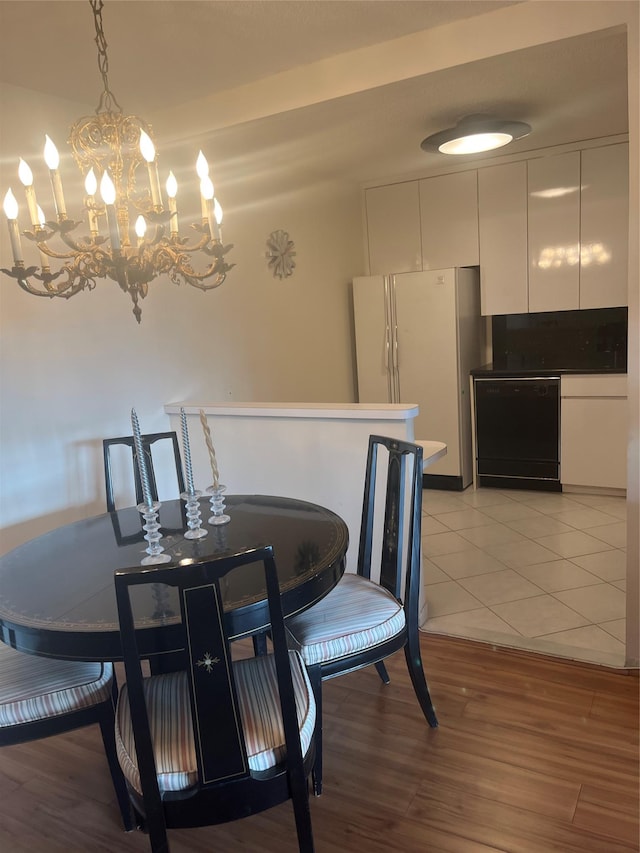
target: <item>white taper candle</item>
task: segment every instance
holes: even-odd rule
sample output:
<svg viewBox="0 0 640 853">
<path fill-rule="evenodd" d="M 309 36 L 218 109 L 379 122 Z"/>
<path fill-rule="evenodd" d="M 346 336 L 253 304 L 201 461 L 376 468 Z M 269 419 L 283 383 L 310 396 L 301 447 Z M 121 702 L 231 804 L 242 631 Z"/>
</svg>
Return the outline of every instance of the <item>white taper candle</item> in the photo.
<svg viewBox="0 0 640 853">
<path fill-rule="evenodd" d="M 184 461 L 187 490 L 189 495 L 195 495 L 191 457 L 188 430 L 185 410 L 181 407 L 180 411 L 181 427 Z"/>
<path fill-rule="evenodd" d="M 137 462 L 141 480 L 144 503 L 149 508 L 153 506 L 149 477 L 145 458 L 143 450 L 139 423 L 136 411 L 132 408 L 131 413 L 131 421 Z"/>
</svg>

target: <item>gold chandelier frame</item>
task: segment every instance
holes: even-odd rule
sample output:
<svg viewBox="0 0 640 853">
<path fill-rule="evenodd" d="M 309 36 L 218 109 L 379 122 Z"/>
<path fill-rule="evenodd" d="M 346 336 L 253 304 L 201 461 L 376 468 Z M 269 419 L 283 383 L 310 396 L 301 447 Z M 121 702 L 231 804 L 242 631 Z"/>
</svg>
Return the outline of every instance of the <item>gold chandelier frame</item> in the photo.
<svg viewBox="0 0 640 853">
<path fill-rule="evenodd" d="M 208 172 L 208 164 L 201 152 L 198 158 L 202 219 L 191 226 L 200 235 L 192 241 L 178 234 L 177 185 L 171 172 L 167 184 L 167 208 L 163 203 L 151 127 L 137 116 L 125 115 L 109 88 L 107 46 L 102 25 L 103 0 L 89 0 L 93 11 L 98 49 L 98 63 L 104 86 L 95 115 L 83 117 L 72 126 L 68 142 L 79 170 L 85 178 L 85 212 L 90 234 L 81 236 L 74 234 L 83 223 L 67 216 L 56 148 L 48 137 L 45 149 L 56 211 L 56 220 L 46 221 L 36 202 L 31 170 L 22 160 L 20 176 L 25 188 L 32 229 L 19 232 L 17 203 L 10 189 L 4 199 L 15 266 L 0 271 L 15 279 L 23 290 L 35 296 L 70 298 L 81 291 L 94 289 L 98 279 L 112 279 L 132 298 L 134 317 L 141 323 L 140 299 L 147 297 L 149 283 L 160 275 L 167 275 L 176 285 L 185 282 L 204 291 L 219 287 L 234 264 L 227 264 L 224 257 L 234 245 L 222 245 L 220 224 L 222 216 Z M 35 244 L 40 253 L 41 266 L 25 266 L 20 239 L 20 234 Z M 147 166 L 148 188 L 139 189 L 137 180 L 139 167 Z M 201 272 L 194 269 L 191 257 L 197 253 L 204 255 L 206 266 Z M 132 210 L 138 214 L 132 241 L 130 214 Z M 61 261 L 60 269 L 52 273 L 50 259 Z M 55 238 L 62 244 L 59 251 L 49 245 Z M 99 182 L 102 200 L 95 194 Z"/>
</svg>

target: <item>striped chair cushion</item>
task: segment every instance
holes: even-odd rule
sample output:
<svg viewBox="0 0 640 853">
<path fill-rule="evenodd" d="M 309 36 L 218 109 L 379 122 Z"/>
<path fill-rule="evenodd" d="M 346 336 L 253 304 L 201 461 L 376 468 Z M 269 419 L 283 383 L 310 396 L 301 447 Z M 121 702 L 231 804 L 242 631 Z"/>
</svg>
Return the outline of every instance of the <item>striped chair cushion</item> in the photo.
<svg viewBox="0 0 640 853">
<path fill-rule="evenodd" d="M 197 766 L 186 672 L 179 672 L 145 678 L 144 686 L 160 792 L 187 790 L 197 782 Z M 284 755 L 284 741 L 274 656 L 268 655 L 234 662 L 234 671 L 249 765 L 252 771 L 265 770 L 277 764 Z M 126 685 L 120 691 L 116 720 L 116 740 L 118 756 L 124 775 L 136 791 L 141 792 Z M 315 705 L 308 677 L 297 652 L 290 652 L 291 665 L 303 756 L 309 748 L 315 725 Z"/>
<path fill-rule="evenodd" d="M 0 727 L 9 727 L 62 715 L 98 704 L 109 698 L 112 689 L 113 667 L 111 663 L 101 663 L 66 661 L 39 657 L 16 651 L 0 642 Z"/>
<path fill-rule="evenodd" d="M 384 588 L 358 575 L 345 573 L 335 588 L 317 604 L 300 614 L 287 620 L 287 627 L 294 640 L 293 644 L 308 666 L 338 659 L 376 646 L 392 638 L 402 631 L 405 625 L 405 614 L 402 605 Z"/>
</svg>

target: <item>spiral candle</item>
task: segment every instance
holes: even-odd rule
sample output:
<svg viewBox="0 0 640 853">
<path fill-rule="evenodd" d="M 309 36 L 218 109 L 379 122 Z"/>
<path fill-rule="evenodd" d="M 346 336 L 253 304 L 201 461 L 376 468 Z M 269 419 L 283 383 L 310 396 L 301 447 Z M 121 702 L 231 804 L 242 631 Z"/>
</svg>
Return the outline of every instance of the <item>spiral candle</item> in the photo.
<svg viewBox="0 0 640 853">
<path fill-rule="evenodd" d="M 151 493 L 150 482 L 143 450 L 139 423 L 136 411 L 132 408 L 131 413 L 131 420 L 137 463 L 141 480 L 144 503 L 147 507 L 152 507 L 153 503 Z"/>
<path fill-rule="evenodd" d="M 182 439 L 185 470 L 187 491 L 190 496 L 195 494 L 190 448 L 189 439 L 185 409 L 181 407 L 180 412 Z"/>
<path fill-rule="evenodd" d="M 213 485 L 216 489 L 219 484 L 219 474 L 215 451 L 213 445 L 209 426 L 204 411 L 200 408 L 200 419 L 202 426 L 209 455 L 211 468 L 213 477 Z"/>
</svg>

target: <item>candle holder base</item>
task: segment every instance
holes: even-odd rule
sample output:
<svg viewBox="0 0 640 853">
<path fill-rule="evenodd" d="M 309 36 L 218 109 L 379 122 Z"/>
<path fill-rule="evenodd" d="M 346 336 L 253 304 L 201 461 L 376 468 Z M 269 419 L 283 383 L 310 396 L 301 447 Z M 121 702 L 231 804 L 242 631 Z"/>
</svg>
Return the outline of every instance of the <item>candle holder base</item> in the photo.
<svg viewBox="0 0 640 853">
<path fill-rule="evenodd" d="M 141 565 L 151 565 L 165 563 L 171 561 L 171 556 L 164 553 L 164 547 L 160 545 L 160 540 L 162 536 L 157 518 L 161 503 L 156 501 L 149 506 L 143 503 L 138 505 L 137 509 L 146 521 L 142 528 L 146 531 L 145 540 L 149 543 L 146 552 L 148 556 L 141 560 Z"/>
<path fill-rule="evenodd" d="M 186 539 L 195 540 L 202 538 L 208 535 L 208 530 L 201 528 L 201 513 L 198 499 L 203 493 L 199 491 L 194 491 L 193 494 L 184 493 L 180 496 L 186 502 L 186 511 L 189 530 L 186 531 L 184 535 Z"/>
<path fill-rule="evenodd" d="M 210 505 L 213 515 L 208 519 L 208 523 L 212 525 L 221 525 L 229 523 L 231 520 L 230 516 L 224 513 L 225 505 L 224 492 L 227 490 L 225 485 L 212 486 L 206 488 L 206 492 L 210 497 Z"/>
</svg>

